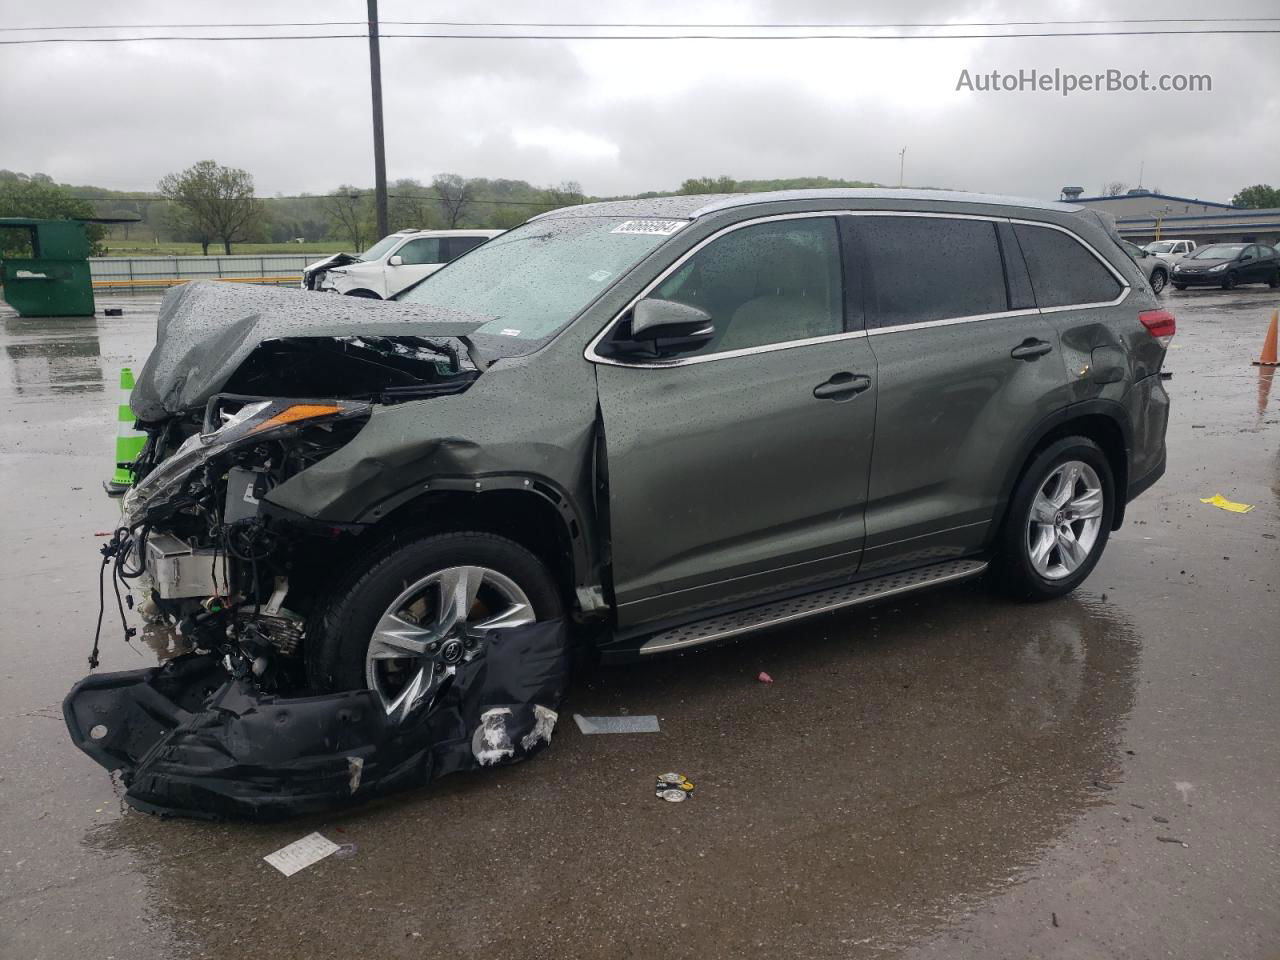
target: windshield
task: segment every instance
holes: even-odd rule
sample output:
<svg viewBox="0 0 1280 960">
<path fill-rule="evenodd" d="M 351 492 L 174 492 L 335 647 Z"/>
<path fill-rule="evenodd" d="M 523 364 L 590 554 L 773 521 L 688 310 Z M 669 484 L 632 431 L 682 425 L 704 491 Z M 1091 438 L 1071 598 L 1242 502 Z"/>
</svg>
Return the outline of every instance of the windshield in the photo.
<svg viewBox="0 0 1280 960">
<path fill-rule="evenodd" d="M 1174 244 L 1170 241 L 1160 241 L 1147 244 L 1144 249 L 1153 254 L 1163 254 L 1172 252 Z"/>
<path fill-rule="evenodd" d="M 583 216 L 532 221 L 483 244 L 396 298 L 403 302 L 432 305 L 488 319 L 472 336 L 483 341 L 485 349 L 503 357 L 530 353 L 567 324 L 626 271 L 667 238 L 676 222 Z"/>
<path fill-rule="evenodd" d="M 1193 259 L 1234 259 L 1244 248 L 1245 244 L 1220 244 L 1201 248 L 1188 256 Z"/>
<path fill-rule="evenodd" d="M 360 259 L 367 261 L 377 260 L 382 257 L 404 237 L 398 234 L 393 234 L 382 239 L 359 255 Z"/>
</svg>

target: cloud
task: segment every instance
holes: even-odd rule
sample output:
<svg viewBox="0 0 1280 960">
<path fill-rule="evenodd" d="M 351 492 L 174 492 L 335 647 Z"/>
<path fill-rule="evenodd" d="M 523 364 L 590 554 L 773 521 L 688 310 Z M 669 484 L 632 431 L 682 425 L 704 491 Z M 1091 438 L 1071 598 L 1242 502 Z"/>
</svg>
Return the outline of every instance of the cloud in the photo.
<svg viewBox="0 0 1280 960">
<path fill-rule="evenodd" d="M 440 171 L 550 183 L 573 179 L 598 195 L 672 187 L 688 176 L 728 174 L 740 178 L 822 175 L 896 182 L 899 150 L 905 145 L 907 183 L 1051 197 L 1068 182 L 1093 190 L 1108 180 L 1143 181 L 1177 193 L 1224 200 L 1244 184 L 1276 179 L 1274 158 L 1280 145 L 1280 68 L 1272 37 L 1204 36 L 939 41 L 639 42 L 384 40 L 383 55 L 389 176 L 427 180 Z M 0 167 L 49 173 L 57 179 L 120 188 L 150 188 L 162 174 L 207 157 L 249 168 L 263 193 L 313 191 L 372 181 L 367 46 L 361 39 L 304 42 L 7 47 L 0 57 L 0 109 L 7 118 Z M 607 9 L 573 0 L 545 19 L 714 22 L 1025 20 L 1116 17 L 1100 0 L 1027 7 L 1009 2 L 873 4 L 790 2 L 617 3 Z M 960 71 L 1055 69 L 1085 73 L 1115 69 L 1211 74 L 1214 90 L 1196 94 L 965 93 L 954 90 Z M 27 23 L 119 21 L 121 8 L 70 0 L 26 11 Z M 431 6 L 435 19 L 513 19 L 511 5 L 450 3 Z M 180 20 L 171 4 L 145 0 L 129 5 L 132 23 Z M 350 3 L 322 0 L 305 6 L 307 19 L 353 19 Z M 251 20 L 299 20 L 297 3 L 255 3 Z M 416 2 L 383 0 L 383 20 L 428 18 Z M 1182 0 L 1161 5 L 1159 16 L 1207 16 L 1202 5 Z M 1253 0 L 1231 15 L 1271 14 L 1265 0 Z"/>
</svg>

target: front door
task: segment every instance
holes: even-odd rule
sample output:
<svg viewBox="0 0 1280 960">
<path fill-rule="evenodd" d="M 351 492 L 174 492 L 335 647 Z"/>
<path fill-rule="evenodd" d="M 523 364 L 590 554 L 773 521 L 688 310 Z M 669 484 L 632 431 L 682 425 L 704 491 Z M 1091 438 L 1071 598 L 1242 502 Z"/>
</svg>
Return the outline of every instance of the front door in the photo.
<svg viewBox="0 0 1280 960">
<path fill-rule="evenodd" d="M 773 219 L 733 228 L 676 266 L 648 295 L 695 306 L 711 315 L 717 333 L 710 343 L 664 364 L 602 361 L 596 367 L 606 446 L 613 579 L 620 627 L 675 618 L 693 618 L 708 607 L 761 600 L 778 591 L 813 587 L 856 573 L 864 536 L 863 515 L 875 412 L 874 361 L 863 334 L 857 296 L 848 296 L 836 216 Z"/>
<path fill-rule="evenodd" d="M 389 262 L 386 272 L 387 278 L 387 297 L 393 296 L 413 284 L 429 275 L 443 265 L 444 260 L 440 237 L 418 237 L 406 241 L 392 256 L 400 256 L 400 263 L 394 265 Z"/>
</svg>

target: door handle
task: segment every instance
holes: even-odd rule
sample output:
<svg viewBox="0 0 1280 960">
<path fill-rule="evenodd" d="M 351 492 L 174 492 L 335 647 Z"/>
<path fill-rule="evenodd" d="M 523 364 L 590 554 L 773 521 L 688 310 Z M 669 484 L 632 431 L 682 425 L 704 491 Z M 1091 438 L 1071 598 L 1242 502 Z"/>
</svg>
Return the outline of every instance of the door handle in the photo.
<svg viewBox="0 0 1280 960">
<path fill-rule="evenodd" d="M 849 399 L 866 390 L 871 386 L 871 377 L 845 372 L 841 372 L 834 375 L 828 380 L 816 386 L 813 391 L 813 396 L 818 399 L 827 399 L 836 400 Z"/>
<path fill-rule="evenodd" d="M 1014 359 L 1032 361 L 1050 352 L 1053 348 L 1051 343 L 1033 338 L 1028 338 L 1011 350 L 1010 356 Z"/>
</svg>

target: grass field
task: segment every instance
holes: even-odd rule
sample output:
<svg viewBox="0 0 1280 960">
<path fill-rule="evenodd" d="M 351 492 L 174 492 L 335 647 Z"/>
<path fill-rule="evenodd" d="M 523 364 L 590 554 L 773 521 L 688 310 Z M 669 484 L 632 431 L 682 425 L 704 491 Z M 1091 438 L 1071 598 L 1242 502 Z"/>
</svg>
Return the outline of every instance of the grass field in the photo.
<svg viewBox="0 0 1280 960">
<path fill-rule="evenodd" d="M 175 241 L 164 241 L 156 242 L 133 239 L 126 240 L 108 238 L 105 242 L 107 249 L 105 255 L 115 257 L 172 256 L 197 256 L 201 254 L 200 244 Z M 281 254 L 321 255 L 348 250 L 350 245 L 341 241 L 326 241 L 315 243 L 245 243 L 232 245 L 232 255 Z M 210 256 L 223 254 L 221 244 L 210 244 Z"/>
</svg>

